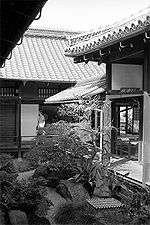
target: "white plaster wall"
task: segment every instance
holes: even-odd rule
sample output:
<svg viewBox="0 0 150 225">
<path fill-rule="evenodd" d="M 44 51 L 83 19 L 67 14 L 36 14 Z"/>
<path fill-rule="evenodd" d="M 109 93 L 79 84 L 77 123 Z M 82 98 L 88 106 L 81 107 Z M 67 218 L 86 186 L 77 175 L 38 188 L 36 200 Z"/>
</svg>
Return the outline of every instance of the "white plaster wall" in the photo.
<svg viewBox="0 0 150 225">
<path fill-rule="evenodd" d="M 112 90 L 121 90 L 119 89 L 123 87 L 125 88 L 127 87 L 138 88 L 142 89 L 143 75 L 143 70 L 142 65 L 138 65 L 116 64 L 112 64 Z"/>
<path fill-rule="evenodd" d="M 36 134 L 36 128 L 38 120 L 39 106 L 38 104 L 22 104 L 21 107 L 21 136 L 35 136 Z M 34 137 L 23 137 L 22 140 L 30 140 Z"/>
</svg>

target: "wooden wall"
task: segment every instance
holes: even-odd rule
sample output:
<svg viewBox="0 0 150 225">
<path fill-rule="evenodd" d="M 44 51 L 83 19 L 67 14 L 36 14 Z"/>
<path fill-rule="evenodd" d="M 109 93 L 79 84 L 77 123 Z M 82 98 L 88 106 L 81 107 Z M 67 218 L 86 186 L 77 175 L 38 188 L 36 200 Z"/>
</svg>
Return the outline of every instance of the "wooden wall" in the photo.
<svg viewBox="0 0 150 225">
<path fill-rule="evenodd" d="M 5 80 L 1 79 L 0 82 L 0 151 L 4 150 L 4 147 L 7 151 L 7 146 L 9 145 L 11 149 L 16 146 L 17 148 L 21 148 L 21 128 L 20 130 L 21 124 L 21 104 L 35 104 L 44 105 L 45 98 L 47 98 L 65 89 L 74 85 L 73 83 L 57 83 L 43 82 L 33 81 L 25 82 L 17 80 Z"/>
</svg>

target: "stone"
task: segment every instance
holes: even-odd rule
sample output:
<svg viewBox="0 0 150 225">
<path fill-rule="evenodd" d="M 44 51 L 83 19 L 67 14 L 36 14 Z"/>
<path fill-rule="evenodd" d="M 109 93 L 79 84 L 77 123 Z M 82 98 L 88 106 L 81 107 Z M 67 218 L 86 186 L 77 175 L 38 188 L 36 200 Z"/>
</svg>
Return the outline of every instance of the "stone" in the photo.
<svg viewBox="0 0 150 225">
<path fill-rule="evenodd" d="M 35 171 L 33 176 L 36 177 L 41 177 L 41 176 L 45 178 L 48 176 L 48 169 L 46 165 L 42 165 L 38 166 L 38 167 Z"/>
<path fill-rule="evenodd" d="M 28 225 L 28 221 L 26 213 L 22 211 L 18 210 L 12 210 L 10 211 L 9 212 L 9 218 L 12 225 Z"/>
<path fill-rule="evenodd" d="M 67 180 L 63 181 L 62 179 L 61 182 L 59 182 L 65 184 L 72 197 L 72 200 L 75 201 L 81 201 L 81 202 L 85 200 L 86 199 L 90 198 L 88 193 L 85 188 L 84 188 L 82 184 L 78 183 L 72 183 L 71 181 Z"/>
</svg>

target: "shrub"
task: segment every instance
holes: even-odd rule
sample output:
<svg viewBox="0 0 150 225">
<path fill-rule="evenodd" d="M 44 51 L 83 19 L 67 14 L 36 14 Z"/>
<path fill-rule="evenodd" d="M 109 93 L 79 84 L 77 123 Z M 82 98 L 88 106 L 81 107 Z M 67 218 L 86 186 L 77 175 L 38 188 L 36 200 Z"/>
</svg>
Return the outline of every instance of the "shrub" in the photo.
<svg viewBox="0 0 150 225">
<path fill-rule="evenodd" d="M 94 215 L 94 211 L 93 210 L 91 211 L 88 209 L 85 202 L 83 203 L 79 203 L 73 202 L 75 203 L 67 203 L 60 206 L 57 210 L 54 217 L 54 221 L 58 224 L 63 225 L 68 225 L 66 224 L 73 225 L 93 225 L 102 225 L 102 223 L 96 219 Z"/>
<path fill-rule="evenodd" d="M 47 195 L 46 188 L 42 187 L 37 185 L 37 183 L 35 179 L 30 178 L 29 180 L 25 180 L 17 181 L 17 180 L 12 183 L 13 184 L 9 186 L 8 185 L 6 190 L 3 194 L 3 196 L 2 200 L 3 200 L 7 203 L 4 205 L 8 208 L 6 209 L 19 209 L 27 213 L 28 214 L 34 214 L 34 213 L 42 217 L 46 215 L 49 205 L 50 207 L 50 202 L 47 200 L 46 195 Z"/>
<path fill-rule="evenodd" d="M 67 166 L 61 166 L 59 169 L 60 173 L 59 171 L 60 177 L 61 180 L 66 180 L 74 176 L 79 172 L 76 167 L 74 167 L 69 164 L 65 165 Z"/>
<path fill-rule="evenodd" d="M 60 122 L 53 124 L 47 126 L 43 131 L 44 131 L 44 135 L 40 135 L 37 137 L 36 144 L 28 153 L 24 155 L 24 158 L 30 162 L 35 168 L 40 164 L 49 162 L 49 165 L 54 166 L 58 168 L 62 168 L 67 166 L 69 163 L 72 167 L 76 167 L 79 161 L 86 155 L 92 154 L 91 153 L 91 152 L 81 139 L 79 135 L 77 133 L 72 127 L 72 125 L 67 123 L 63 121 L 60 121 Z"/>
<path fill-rule="evenodd" d="M 39 185 L 38 180 L 35 178 L 24 179 L 18 180 L 17 179 L 18 174 L 15 172 L 14 167 L 13 161 L 11 157 L 5 155 L 4 157 L 1 157 L 2 161 L 0 171 L 0 197 L 1 195 L 0 208 L 3 212 L 4 211 L 6 216 L 8 215 L 8 211 L 13 210 L 20 210 L 25 212 L 25 213 L 29 216 L 31 221 L 35 214 L 39 217 L 45 217 L 49 208 L 49 207 L 52 203 L 47 199 L 47 190 L 46 188 Z M 48 222 L 46 223 L 45 221 L 45 224 L 49 224 Z M 44 221 L 43 224 L 44 225 Z"/>
<path fill-rule="evenodd" d="M 56 167 L 48 165 L 39 165 L 35 171 L 33 177 L 36 178 L 37 178 L 38 182 L 42 184 L 40 185 L 51 187 L 55 187 L 59 184 L 60 178 L 59 170 Z"/>
<path fill-rule="evenodd" d="M 14 159 L 13 161 L 14 167 L 18 173 L 25 172 L 33 169 L 34 168 L 30 165 L 30 161 L 29 163 L 28 161 L 23 159 L 19 160 L 18 159 Z"/>
<path fill-rule="evenodd" d="M 37 178 L 39 184 L 43 185 L 44 186 L 55 187 L 59 184 L 60 180 L 66 180 L 76 175 L 78 171 L 76 171 L 78 170 L 69 164 L 62 166 L 62 165 L 57 167 L 57 166 L 52 165 L 48 163 L 44 165 L 39 165 L 36 169 L 33 175 L 34 178 Z"/>
<path fill-rule="evenodd" d="M 3 153 L 1 154 L 0 155 L 0 171 L 4 171 L 10 173 L 16 173 L 17 172 L 13 164 L 13 157 L 12 156 L 8 154 Z"/>
<path fill-rule="evenodd" d="M 51 202 L 47 200 L 46 195 L 47 197 L 47 189 L 38 185 L 38 183 L 36 179 L 31 178 L 23 180 L 23 179 L 19 181 L 16 179 L 18 175 L 17 173 L 8 173 L 7 171 L 3 170 L 1 171 L 0 172 L 0 193 L 1 199 L 0 204 L 0 208 L 6 212 L 9 210 L 15 209 L 24 211 L 28 214 L 36 214 L 39 216 L 45 216 L 49 207 L 52 203 Z M 2 168 L 6 169 L 6 166 Z"/>
<path fill-rule="evenodd" d="M 5 153 L 1 153 L 0 156 L 0 166 L 6 165 L 5 164 L 13 159 L 14 158 L 10 155 Z"/>
<path fill-rule="evenodd" d="M 29 225 L 51 225 L 49 221 L 47 221 L 49 220 L 44 217 L 42 217 L 42 218 L 36 215 L 33 216 L 29 216 L 29 220 L 28 218 L 29 221 Z"/>
<path fill-rule="evenodd" d="M 80 117 L 81 119 L 83 116 L 84 109 L 83 105 L 80 105 L 79 107 L 78 103 L 73 103 L 71 104 L 62 104 L 62 105 L 58 107 L 57 114 L 57 121 L 59 120 L 63 120 L 67 122 L 78 122 Z"/>
</svg>

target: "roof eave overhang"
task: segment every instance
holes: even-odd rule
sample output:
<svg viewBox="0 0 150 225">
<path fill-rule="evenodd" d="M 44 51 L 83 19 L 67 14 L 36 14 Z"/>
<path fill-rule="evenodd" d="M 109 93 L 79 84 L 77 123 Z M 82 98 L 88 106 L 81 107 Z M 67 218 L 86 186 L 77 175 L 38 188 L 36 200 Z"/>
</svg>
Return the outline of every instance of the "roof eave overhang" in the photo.
<svg viewBox="0 0 150 225">
<path fill-rule="evenodd" d="M 98 51 L 106 49 L 104 48 L 113 47 L 111 46 L 115 45 L 120 42 L 127 41 L 143 34 L 143 37 L 144 39 L 146 34 L 147 36 L 147 33 L 150 38 L 150 33 L 149 35 L 150 29 L 150 25 L 141 30 L 133 32 L 130 34 L 126 36 L 123 36 L 119 38 L 115 39 L 111 41 L 107 41 L 107 42 L 95 47 L 93 46 L 90 50 L 82 51 L 78 53 L 65 53 L 65 56 L 69 57 L 76 58 L 80 57 L 84 55 L 88 55 L 92 53 Z M 77 46 L 72 46 L 75 47 Z M 94 59 L 93 60 L 94 62 Z"/>
<path fill-rule="evenodd" d="M 23 36 L 24 33 L 43 7 L 47 0 L 30 1 L 26 1 L 22 2 L 23 1 L 18 1 L 12 0 L 14 1 L 2 1 L 1 10 L 2 11 L 1 18 L 1 31 L 2 35 L 1 36 L 0 57 L 0 67 L 1 67 L 5 64 L 5 60 L 10 58 L 9 57 L 9 53 L 10 54 L 12 50 Z M 25 12 L 23 11 L 28 9 L 24 9 L 23 5 L 21 8 L 21 3 L 27 4 L 26 5 L 30 10 L 30 5 L 32 5 L 32 10 L 28 12 L 29 11 Z M 13 8 L 11 4 L 14 4 L 14 8 Z M 13 33 L 11 32 L 13 29 Z M 23 19 L 18 19 L 21 18 Z M 21 40 L 20 43 L 22 42 Z"/>
<path fill-rule="evenodd" d="M 59 104 L 67 104 L 78 103 L 81 101 L 78 99 L 71 99 L 73 100 L 69 100 L 55 101 L 45 101 L 44 104 L 50 104 L 48 105 L 53 104 L 53 105 L 56 104 L 54 105 Z"/>
</svg>

